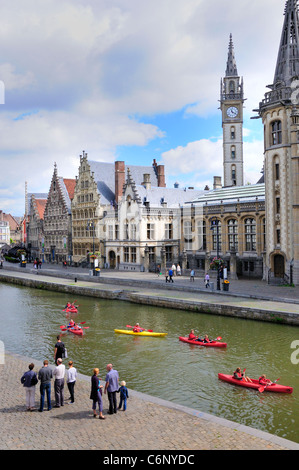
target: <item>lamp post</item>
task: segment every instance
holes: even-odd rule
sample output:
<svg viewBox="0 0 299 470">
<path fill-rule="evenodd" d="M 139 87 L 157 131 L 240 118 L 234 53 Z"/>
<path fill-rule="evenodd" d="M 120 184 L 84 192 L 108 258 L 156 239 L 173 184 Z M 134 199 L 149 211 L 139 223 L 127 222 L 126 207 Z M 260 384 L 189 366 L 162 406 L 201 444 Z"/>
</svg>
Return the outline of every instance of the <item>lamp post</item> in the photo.
<svg viewBox="0 0 299 470">
<path fill-rule="evenodd" d="M 217 260 L 219 260 L 219 228 L 218 223 L 219 225 L 219 220 L 216 218 L 215 218 L 211 220 L 211 230 L 214 230 L 216 227 L 216 234 L 217 256 Z M 220 283 L 220 267 L 218 264 L 217 271 L 217 290 L 221 290 Z"/>
<path fill-rule="evenodd" d="M 95 229 L 94 221 L 92 221 L 88 220 L 87 225 L 87 231 L 91 230 L 92 228 L 93 238 L 93 256 L 95 253 L 95 240 L 94 238 L 95 232 L 94 228 Z M 94 257 L 93 259 L 93 269 L 94 267 Z"/>
</svg>

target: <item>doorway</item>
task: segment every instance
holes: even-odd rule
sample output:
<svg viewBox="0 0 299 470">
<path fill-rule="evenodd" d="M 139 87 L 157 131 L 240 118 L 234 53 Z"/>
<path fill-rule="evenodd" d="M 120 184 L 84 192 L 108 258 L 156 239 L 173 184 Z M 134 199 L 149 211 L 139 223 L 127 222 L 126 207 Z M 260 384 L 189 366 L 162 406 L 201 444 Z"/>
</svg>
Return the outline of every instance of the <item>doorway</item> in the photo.
<svg viewBox="0 0 299 470">
<path fill-rule="evenodd" d="M 284 258 L 283 256 L 278 254 L 274 256 L 274 276 L 276 277 L 283 278 L 285 273 L 285 263 Z"/>
</svg>

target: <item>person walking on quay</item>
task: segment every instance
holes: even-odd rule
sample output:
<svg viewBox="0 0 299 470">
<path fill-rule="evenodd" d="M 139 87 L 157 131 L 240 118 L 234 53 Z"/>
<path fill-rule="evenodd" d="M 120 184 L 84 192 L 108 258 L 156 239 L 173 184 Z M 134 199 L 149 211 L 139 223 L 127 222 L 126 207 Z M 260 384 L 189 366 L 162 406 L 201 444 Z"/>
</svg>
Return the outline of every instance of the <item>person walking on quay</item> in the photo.
<svg viewBox="0 0 299 470">
<path fill-rule="evenodd" d="M 122 380 L 121 385 L 121 386 L 118 391 L 120 394 L 120 400 L 118 408 L 120 410 L 122 407 L 122 403 L 123 405 L 123 411 L 126 411 L 127 405 L 127 400 L 129 397 L 128 390 L 126 386 L 126 382 Z"/>
<path fill-rule="evenodd" d="M 67 371 L 67 384 L 70 395 L 70 403 L 74 403 L 74 389 L 76 381 L 77 375 L 77 371 L 75 367 L 73 365 L 73 361 L 69 361 L 68 366 L 69 364 L 69 368 Z"/>
<path fill-rule="evenodd" d="M 106 368 L 107 372 L 105 380 L 106 382 L 104 391 L 105 395 L 108 391 L 109 410 L 109 414 L 117 413 L 117 405 L 116 394 L 119 388 L 119 375 L 117 371 L 118 370 L 114 370 L 112 364 L 108 364 Z"/>
<path fill-rule="evenodd" d="M 58 357 L 57 361 L 57 365 L 53 372 L 53 374 L 55 378 L 54 386 L 55 396 L 55 403 L 56 401 L 55 407 L 58 408 L 61 406 L 64 406 L 64 386 L 65 370 L 65 366 L 66 365 L 62 364 L 62 359 Z"/>
<path fill-rule="evenodd" d="M 97 418 L 96 408 L 98 404 L 99 410 L 99 419 L 105 419 L 102 412 L 103 412 L 102 390 L 103 386 L 101 385 L 100 384 L 100 380 L 98 376 L 99 372 L 99 368 L 95 368 L 93 371 L 93 375 L 91 378 L 91 390 L 90 397 L 93 401 L 92 407 L 93 411 L 93 416 Z"/>
<path fill-rule="evenodd" d="M 26 401 L 27 411 L 31 411 L 35 410 L 35 386 L 38 382 L 38 379 L 36 374 L 33 370 L 34 368 L 34 364 L 32 363 L 30 364 L 29 365 L 29 370 L 25 372 L 21 378 L 21 382 L 25 388 L 26 390 Z"/>
<path fill-rule="evenodd" d="M 166 269 L 165 274 L 165 280 L 166 284 L 168 282 L 170 282 L 169 279 L 169 270 Z"/>
<path fill-rule="evenodd" d="M 176 274 L 176 267 L 174 263 L 171 268 L 173 272 L 174 277 Z"/>
<path fill-rule="evenodd" d="M 175 282 L 173 280 L 173 274 L 174 274 L 172 269 L 170 269 L 169 272 L 169 282 L 173 282 L 171 283 Z"/>
<path fill-rule="evenodd" d="M 52 410 L 51 401 L 51 380 L 53 377 L 52 369 L 49 366 L 48 360 L 44 360 L 43 365 L 43 367 L 39 370 L 38 377 L 39 381 L 40 379 L 40 406 L 39 411 L 42 412 L 44 407 L 45 395 L 46 393 L 47 397 L 48 410 Z"/>
<path fill-rule="evenodd" d="M 193 281 L 194 283 L 195 273 L 194 268 L 193 270 L 192 268 L 190 275 L 190 281 Z"/>
<path fill-rule="evenodd" d="M 210 283 L 210 278 L 208 273 L 206 273 L 205 278 L 205 284 L 206 288 L 210 287 L 209 281 Z"/>
<path fill-rule="evenodd" d="M 57 338 L 57 343 L 55 344 L 54 355 L 54 359 L 56 366 L 58 362 L 58 359 L 62 359 L 64 356 L 65 350 L 65 346 L 61 339 L 60 335 L 58 335 Z"/>
<path fill-rule="evenodd" d="M 179 264 L 178 264 L 176 269 L 177 275 L 177 276 L 181 276 L 181 268 Z"/>
</svg>

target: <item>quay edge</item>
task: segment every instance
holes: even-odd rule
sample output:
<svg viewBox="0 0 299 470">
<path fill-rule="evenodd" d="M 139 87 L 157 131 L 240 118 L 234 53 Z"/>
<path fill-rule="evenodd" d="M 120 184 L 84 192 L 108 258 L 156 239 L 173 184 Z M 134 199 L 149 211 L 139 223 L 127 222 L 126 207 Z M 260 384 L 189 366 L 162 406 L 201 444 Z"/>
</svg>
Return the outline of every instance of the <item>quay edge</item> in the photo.
<svg viewBox="0 0 299 470">
<path fill-rule="evenodd" d="M 146 305 L 167 308 L 224 316 L 289 325 L 294 326 L 299 326 L 299 313 L 280 310 L 279 303 L 273 302 L 270 309 L 259 306 L 259 300 L 256 299 L 256 307 L 250 306 L 245 306 L 240 302 L 240 305 L 236 305 L 236 297 L 234 297 L 234 301 L 222 303 L 219 297 L 214 304 L 213 299 L 217 294 L 211 295 L 211 302 L 203 301 L 199 295 L 197 300 L 191 299 L 183 298 L 183 294 L 179 295 L 177 291 L 161 291 L 152 293 L 150 289 L 136 285 L 136 289 L 133 290 L 122 288 L 118 285 L 107 285 L 84 282 L 84 285 L 74 284 L 73 280 L 61 278 L 61 280 L 50 276 L 46 281 L 40 275 L 37 279 L 24 275 L 0 272 L 0 282 L 8 283 L 33 288 L 59 292 L 104 299 L 119 300 Z M 240 300 L 244 301 L 244 298 L 240 297 Z M 288 304 L 284 303 L 285 308 Z M 149 289 L 149 293 L 145 292 Z M 293 305 L 291 301 L 289 305 Z"/>
</svg>

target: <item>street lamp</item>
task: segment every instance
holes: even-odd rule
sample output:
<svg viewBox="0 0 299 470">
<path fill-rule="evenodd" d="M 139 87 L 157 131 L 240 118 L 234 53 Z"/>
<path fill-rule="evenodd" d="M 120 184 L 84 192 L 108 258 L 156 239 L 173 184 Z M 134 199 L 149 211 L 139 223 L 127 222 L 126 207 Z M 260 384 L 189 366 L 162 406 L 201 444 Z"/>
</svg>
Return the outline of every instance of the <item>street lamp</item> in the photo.
<svg viewBox="0 0 299 470">
<path fill-rule="evenodd" d="M 216 218 L 215 218 L 211 220 L 211 230 L 214 230 L 216 227 L 216 236 L 217 254 L 217 260 L 219 260 L 219 228 L 218 223 L 219 225 L 219 220 Z M 218 263 L 217 270 L 217 290 L 221 290 L 220 283 L 220 267 Z"/>
<path fill-rule="evenodd" d="M 86 230 L 87 228 L 87 232 L 88 231 L 92 229 L 93 237 L 93 256 L 95 253 L 95 226 L 93 221 L 88 220 Z"/>
</svg>

